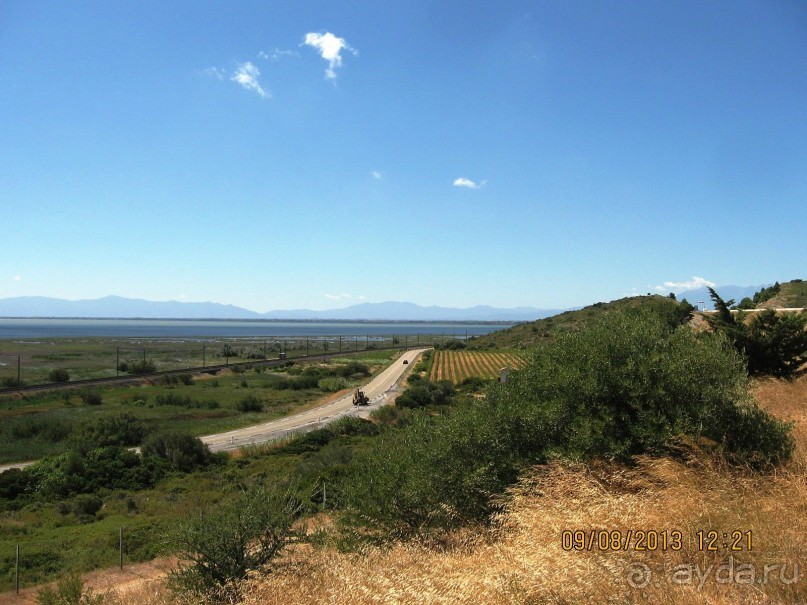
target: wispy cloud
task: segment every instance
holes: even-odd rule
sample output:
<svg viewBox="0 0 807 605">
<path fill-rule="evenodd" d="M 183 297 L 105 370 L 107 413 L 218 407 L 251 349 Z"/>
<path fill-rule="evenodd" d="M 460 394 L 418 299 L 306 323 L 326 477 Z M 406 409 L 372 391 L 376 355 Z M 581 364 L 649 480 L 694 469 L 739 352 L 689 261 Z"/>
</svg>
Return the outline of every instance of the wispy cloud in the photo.
<svg viewBox="0 0 807 605">
<path fill-rule="evenodd" d="M 383 175 L 380 171 L 374 170 L 371 173 L 372 177 L 376 180 L 381 180 L 383 179 Z"/>
<path fill-rule="evenodd" d="M 653 289 L 660 292 L 670 290 L 676 291 L 692 290 L 708 286 L 713 288 L 717 285 L 715 283 L 698 276 L 693 276 L 691 280 L 678 282 L 666 281 L 660 286 L 654 286 Z"/>
<path fill-rule="evenodd" d="M 366 300 L 366 296 L 362 295 L 355 296 L 347 293 L 342 293 L 338 294 L 325 294 L 325 297 L 330 300 L 334 301 L 355 300 L 362 301 Z"/>
<path fill-rule="evenodd" d="M 202 71 L 205 74 L 209 76 L 217 79 L 220 81 L 222 81 L 226 75 L 224 71 L 218 68 L 214 67 L 209 67 Z"/>
<path fill-rule="evenodd" d="M 246 89 L 255 92 L 264 98 L 271 96 L 261 85 L 259 81 L 260 72 L 255 65 L 248 61 L 248 62 L 239 65 L 231 80 L 236 82 Z"/>
<path fill-rule="evenodd" d="M 15 275 L 13 278 L 13 280 L 17 282 L 22 281 L 22 276 L 18 275 Z"/>
<path fill-rule="evenodd" d="M 463 177 L 458 177 L 453 182 L 453 186 L 457 187 L 473 189 L 479 189 L 483 187 L 488 181 L 482 181 L 478 183 L 470 179 Z"/>
<path fill-rule="evenodd" d="M 300 56 L 298 52 L 293 50 L 283 50 L 275 48 L 271 51 L 260 51 L 257 56 L 262 59 L 269 60 L 278 61 L 284 58 L 289 57 L 298 57 Z"/>
<path fill-rule="evenodd" d="M 342 50 L 348 51 L 354 54 L 354 56 L 358 54 L 356 50 L 349 46 L 345 39 L 340 38 L 329 32 L 323 34 L 310 32 L 306 34 L 304 40 L 305 45 L 313 47 L 319 52 L 320 56 L 328 62 L 328 67 L 325 72 L 327 79 L 336 79 L 337 75 L 335 69 L 342 66 Z"/>
</svg>

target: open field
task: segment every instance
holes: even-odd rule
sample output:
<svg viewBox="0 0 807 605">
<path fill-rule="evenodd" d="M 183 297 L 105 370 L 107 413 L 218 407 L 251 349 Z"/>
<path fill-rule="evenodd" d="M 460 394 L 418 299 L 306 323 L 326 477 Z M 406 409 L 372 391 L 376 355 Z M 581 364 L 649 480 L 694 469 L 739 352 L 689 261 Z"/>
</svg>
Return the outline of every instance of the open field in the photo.
<svg viewBox="0 0 807 605">
<path fill-rule="evenodd" d="M 18 379 L 24 386 L 54 383 L 53 370 L 65 371 L 70 381 L 138 374 L 131 370 L 141 364 L 149 365 L 157 372 L 275 359 L 283 352 L 287 359 L 298 359 L 311 355 L 368 352 L 396 347 L 429 346 L 446 339 L 444 335 L 410 335 L 299 337 L 275 338 L 74 338 L 0 340 L 0 389 L 16 387 Z"/>
<path fill-rule="evenodd" d="M 489 379 L 498 377 L 500 372 L 504 368 L 518 369 L 525 365 L 525 359 L 518 354 L 510 351 L 474 351 L 462 350 L 458 351 L 446 350 L 439 350 L 434 353 L 429 379 L 433 381 L 442 380 L 448 380 L 456 384 L 467 378 L 474 377 Z"/>
<path fill-rule="evenodd" d="M 131 415 L 143 424 L 147 432 L 167 427 L 197 436 L 221 432 L 266 422 L 315 405 L 329 392 L 334 392 L 360 383 L 363 377 L 317 377 L 350 363 L 364 363 L 372 375 L 381 371 L 399 352 L 370 350 L 356 357 L 332 358 L 330 364 L 296 364 L 272 371 L 232 369 L 214 377 L 208 375 L 186 376 L 185 381 L 160 379 L 151 384 L 120 386 L 97 389 L 72 389 L 21 397 L 13 394 L 0 397 L 0 463 L 31 460 L 65 451 L 70 445 L 70 436 L 83 425 L 97 424 L 101 419 L 114 417 L 124 413 Z M 248 396 L 257 399 L 263 407 L 261 411 L 241 411 L 238 406 Z M 92 395 L 100 396 L 100 403 L 87 403 Z"/>
</svg>

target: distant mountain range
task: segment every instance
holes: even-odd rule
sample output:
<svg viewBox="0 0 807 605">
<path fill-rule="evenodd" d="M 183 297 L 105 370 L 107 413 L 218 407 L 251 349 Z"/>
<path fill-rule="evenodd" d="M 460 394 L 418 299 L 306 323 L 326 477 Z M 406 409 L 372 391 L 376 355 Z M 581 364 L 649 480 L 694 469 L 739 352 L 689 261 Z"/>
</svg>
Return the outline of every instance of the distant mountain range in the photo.
<svg viewBox="0 0 807 605">
<path fill-rule="evenodd" d="M 423 321 L 529 321 L 555 315 L 563 310 L 557 309 L 540 309 L 527 307 L 507 308 L 496 308 L 484 305 L 467 308 L 454 308 L 434 306 L 424 307 L 413 303 L 401 302 L 365 303 L 339 309 L 316 311 L 307 309 L 281 310 L 259 313 L 235 306 L 206 302 L 181 302 L 175 301 L 159 302 L 113 296 L 98 299 L 73 301 L 46 297 L 20 297 L 0 299 L 0 317 L 77 318 L 101 318 L 242 319 L 287 320 Z"/>
<path fill-rule="evenodd" d="M 570 309 L 542 309 L 529 307 L 497 308 L 483 305 L 466 308 L 431 306 L 426 307 L 407 302 L 362 303 L 344 308 L 318 311 L 307 309 L 279 310 L 260 313 L 232 305 L 207 302 L 151 301 L 113 296 L 98 299 L 73 301 L 47 297 L 20 297 L 0 299 L 0 317 L 76 318 L 213 319 L 315 320 L 396 321 L 530 321 L 552 316 Z M 736 303 L 771 284 L 752 286 L 719 286 L 715 289 L 724 300 L 734 299 Z M 682 292 L 676 296 L 679 301 L 685 298 L 692 304 L 700 307 L 699 302 L 703 301 L 707 310 L 714 307 L 706 287 Z"/>
</svg>

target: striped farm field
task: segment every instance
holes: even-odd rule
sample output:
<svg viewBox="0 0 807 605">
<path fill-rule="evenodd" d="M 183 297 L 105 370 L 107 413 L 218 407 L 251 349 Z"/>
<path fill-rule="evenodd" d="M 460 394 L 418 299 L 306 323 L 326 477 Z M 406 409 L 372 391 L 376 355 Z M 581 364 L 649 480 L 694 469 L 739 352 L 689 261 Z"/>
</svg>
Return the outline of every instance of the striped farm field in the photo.
<svg viewBox="0 0 807 605">
<path fill-rule="evenodd" d="M 429 379 L 433 381 L 440 380 L 448 380 L 457 384 L 468 377 L 494 378 L 498 377 L 500 370 L 504 368 L 518 369 L 524 366 L 526 362 L 522 357 L 515 353 L 507 351 L 448 351 L 436 351 Z"/>
</svg>

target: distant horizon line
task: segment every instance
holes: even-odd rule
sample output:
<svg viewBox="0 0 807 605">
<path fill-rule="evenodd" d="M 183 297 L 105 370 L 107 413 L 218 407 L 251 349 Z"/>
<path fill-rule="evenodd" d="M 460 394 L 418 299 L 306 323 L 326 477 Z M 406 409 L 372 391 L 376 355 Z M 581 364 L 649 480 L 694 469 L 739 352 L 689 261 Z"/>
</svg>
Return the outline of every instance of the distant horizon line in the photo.
<svg viewBox="0 0 807 605">
<path fill-rule="evenodd" d="M 312 323 L 337 323 L 354 324 L 358 323 L 381 324 L 447 324 L 470 325 L 496 325 L 524 323 L 530 320 L 427 320 L 395 319 L 344 319 L 322 318 L 230 318 L 212 317 L 204 318 L 170 317 L 82 317 L 76 316 L 72 317 L 58 316 L 0 316 L 0 320 L 51 320 L 62 321 L 66 320 L 91 321 L 171 321 L 194 322 L 214 321 L 219 322 Z"/>
</svg>

